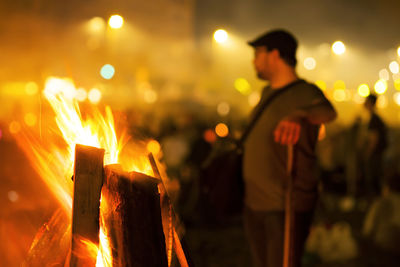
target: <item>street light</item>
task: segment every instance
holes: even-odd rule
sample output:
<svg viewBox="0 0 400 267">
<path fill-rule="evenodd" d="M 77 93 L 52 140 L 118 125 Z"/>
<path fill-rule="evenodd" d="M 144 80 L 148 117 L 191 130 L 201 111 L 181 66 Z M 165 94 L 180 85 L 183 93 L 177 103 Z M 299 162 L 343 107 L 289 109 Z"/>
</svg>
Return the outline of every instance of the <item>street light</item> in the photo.
<svg viewBox="0 0 400 267">
<path fill-rule="evenodd" d="M 228 33 L 224 30 L 223 29 L 219 29 L 215 31 L 213 36 L 215 41 L 218 43 L 222 43 L 221 44 L 226 42 L 228 38 Z"/>
<path fill-rule="evenodd" d="M 339 41 L 335 41 L 337 42 L 334 42 L 332 46 L 332 50 L 335 54 L 340 55 L 344 53 L 346 49 L 346 48 L 343 42 Z"/>
<path fill-rule="evenodd" d="M 111 28 L 116 29 L 118 29 L 122 27 L 124 22 L 123 16 L 122 18 L 120 15 L 113 15 L 109 18 L 108 23 L 108 24 Z"/>
</svg>

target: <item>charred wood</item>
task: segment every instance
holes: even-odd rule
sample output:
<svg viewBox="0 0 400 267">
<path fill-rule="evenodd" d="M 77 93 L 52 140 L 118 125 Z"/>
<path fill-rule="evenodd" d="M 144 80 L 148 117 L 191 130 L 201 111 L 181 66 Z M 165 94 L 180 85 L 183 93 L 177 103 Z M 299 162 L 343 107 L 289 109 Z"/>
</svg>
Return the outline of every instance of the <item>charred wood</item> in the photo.
<svg viewBox="0 0 400 267">
<path fill-rule="evenodd" d="M 157 186 L 158 180 L 140 173 L 135 172 L 127 173 L 116 169 L 115 166 L 106 166 L 104 183 L 102 191 L 101 210 L 101 218 L 100 222 L 101 226 L 109 240 L 111 250 L 112 266 L 120 267 L 139 266 L 147 267 L 156 266 L 168 266 L 166 252 L 165 241 L 162 224 L 160 205 L 160 197 Z"/>
</svg>

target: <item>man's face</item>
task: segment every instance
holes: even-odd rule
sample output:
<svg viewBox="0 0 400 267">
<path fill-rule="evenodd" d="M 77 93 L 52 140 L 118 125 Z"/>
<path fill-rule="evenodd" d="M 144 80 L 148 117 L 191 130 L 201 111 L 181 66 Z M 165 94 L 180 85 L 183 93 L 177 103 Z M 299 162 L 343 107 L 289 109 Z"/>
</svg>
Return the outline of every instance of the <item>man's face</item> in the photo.
<svg viewBox="0 0 400 267">
<path fill-rule="evenodd" d="M 259 47 L 255 47 L 254 54 L 254 58 L 253 62 L 258 78 L 265 80 L 269 80 L 271 76 L 272 66 L 272 54 L 270 54 L 274 51 L 267 51 L 267 49 L 264 45 Z"/>
</svg>

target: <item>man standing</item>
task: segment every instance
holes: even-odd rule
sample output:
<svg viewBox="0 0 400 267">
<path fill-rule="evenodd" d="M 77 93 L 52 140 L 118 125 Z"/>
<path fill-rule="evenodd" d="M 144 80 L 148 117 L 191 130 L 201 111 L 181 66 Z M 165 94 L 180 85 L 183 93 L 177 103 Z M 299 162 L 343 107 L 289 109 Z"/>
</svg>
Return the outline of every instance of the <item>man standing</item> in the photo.
<svg viewBox="0 0 400 267">
<path fill-rule="evenodd" d="M 291 34 L 283 30 L 274 30 L 264 34 L 249 43 L 254 49 L 255 55 L 253 63 L 259 79 L 268 81 L 269 85 L 264 88 L 259 105 L 254 109 L 253 114 L 257 113 L 257 109 L 261 108 L 263 102 L 279 90 L 282 90 L 264 110 L 246 140 L 244 146 L 243 171 L 245 183 L 245 206 L 244 217 L 245 227 L 255 263 L 259 266 L 277 267 L 282 266 L 283 255 L 285 195 L 286 186 L 290 177 L 286 172 L 288 153 L 287 145 L 294 145 L 293 185 L 292 201 L 294 212 L 292 255 L 293 262 L 291 266 L 300 266 L 301 257 L 304 245 L 312 219 L 317 197 L 317 178 L 315 173 L 316 161 L 315 150 L 320 125 L 333 120 L 336 116 L 336 112 L 330 103 L 317 87 L 299 78 L 295 72 L 297 41 Z"/>
<path fill-rule="evenodd" d="M 375 108 L 377 97 L 376 95 L 371 94 L 365 99 L 364 106 L 370 116 L 367 128 L 367 134 L 365 144 L 363 146 L 365 150 L 363 154 L 364 158 L 364 175 L 366 192 L 369 197 L 375 197 L 380 195 L 381 191 L 381 179 L 383 175 L 383 155 L 387 145 L 387 128 L 384 122 L 376 113 Z"/>
</svg>

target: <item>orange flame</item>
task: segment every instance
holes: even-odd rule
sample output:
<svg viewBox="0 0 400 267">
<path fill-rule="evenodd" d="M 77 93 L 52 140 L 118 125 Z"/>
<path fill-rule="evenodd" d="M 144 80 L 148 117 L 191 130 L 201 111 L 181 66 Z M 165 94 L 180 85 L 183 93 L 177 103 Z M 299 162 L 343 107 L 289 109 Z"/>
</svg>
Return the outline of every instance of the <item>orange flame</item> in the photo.
<svg viewBox="0 0 400 267">
<path fill-rule="evenodd" d="M 77 91 L 71 79 L 64 79 L 51 77 L 46 80 L 45 88 L 43 94 L 50 104 L 55 113 L 55 121 L 67 146 L 61 145 L 52 140 L 42 140 L 27 132 L 23 132 L 16 136 L 17 142 L 27 155 L 35 169 L 59 202 L 69 216 L 71 217 L 73 184 L 71 179 L 73 173 L 74 149 L 76 144 L 81 144 L 106 149 L 104 163 L 107 164 L 117 163 L 124 139 L 118 141 L 115 131 L 113 116 L 110 107 L 106 107 L 104 117 L 98 109 L 94 109 L 90 117 L 83 119 L 76 98 Z"/>
<path fill-rule="evenodd" d="M 104 232 L 105 228 L 104 230 L 101 226 L 99 236 L 100 237 L 99 252 L 97 255 L 96 267 L 112 267 L 112 263 L 111 261 L 112 257 L 111 254 L 111 250 L 107 236 Z"/>
<path fill-rule="evenodd" d="M 104 164 L 111 164 L 118 163 L 122 165 L 124 169 L 131 171 L 135 170 L 149 175 L 153 175 L 152 170 L 147 158 L 147 153 L 136 153 L 134 157 L 132 151 L 126 151 L 129 156 L 126 161 L 120 162 L 119 155 L 127 139 L 122 137 L 118 140 L 115 130 L 114 120 L 110 106 L 105 108 L 105 116 L 97 109 L 93 109 L 90 115 L 83 118 L 78 103 L 76 99 L 77 91 L 72 79 L 49 77 L 46 82 L 43 94 L 50 104 L 55 114 L 55 121 L 60 131 L 60 134 L 65 142 L 64 145 L 48 139 L 44 141 L 28 132 L 22 132 L 20 135 L 16 136 L 17 142 L 24 151 L 43 180 L 71 219 L 72 207 L 73 183 L 71 179 L 73 172 L 75 145 L 80 144 L 106 149 Z M 97 267 L 107 267 L 112 266 L 111 259 L 111 254 L 108 242 L 106 229 L 100 229 L 99 237 L 100 241 L 99 247 L 89 241 L 81 240 L 91 252 L 90 254 L 97 255 Z"/>
<path fill-rule="evenodd" d="M 95 267 L 112 267 L 111 254 L 111 249 L 109 246 L 109 242 L 103 228 L 100 228 L 99 237 L 100 237 L 100 241 L 99 246 L 89 240 L 85 239 L 80 239 L 80 248 L 77 250 L 81 252 L 79 253 L 85 254 L 81 256 L 83 256 L 87 258 L 96 259 L 96 263 Z"/>
<path fill-rule="evenodd" d="M 54 78 L 49 78 L 46 83 L 44 94 L 46 98 L 56 113 L 55 119 L 60 130 L 64 138 L 68 145 L 68 151 L 73 161 L 74 157 L 74 149 L 76 144 L 81 144 L 105 149 L 106 153 L 104 163 L 109 164 L 118 163 L 118 159 L 119 153 L 122 147 L 122 143 L 119 143 L 116 136 L 113 116 L 110 107 L 106 106 L 106 116 L 104 117 L 98 110 L 94 110 L 92 117 L 85 120 L 82 118 L 78 104 L 74 98 L 77 90 L 71 80 Z"/>
</svg>

